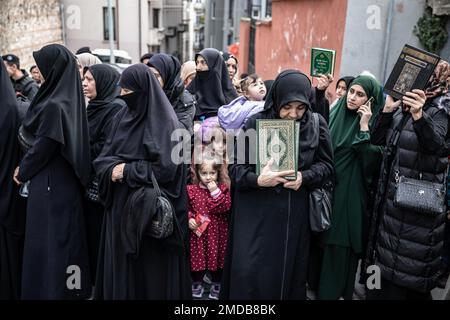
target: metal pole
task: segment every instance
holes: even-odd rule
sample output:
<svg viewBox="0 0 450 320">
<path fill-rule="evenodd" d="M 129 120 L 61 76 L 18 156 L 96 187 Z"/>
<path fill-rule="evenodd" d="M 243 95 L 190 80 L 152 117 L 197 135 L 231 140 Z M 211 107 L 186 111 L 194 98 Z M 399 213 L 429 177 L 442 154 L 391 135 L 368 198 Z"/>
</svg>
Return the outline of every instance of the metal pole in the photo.
<svg viewBox="0 0 450 320">
<path fill-rule="evenodd" d="M 389 52 L 390 46 L 390 42 L 392 27 L 392 23 L 394 7 L 394 0 L 390 0 L 389 3 L 389 10 L 387 20 L 384 48 L 383 59 L 383 68 L 382 75 L 383 79 L 382 80 L 384 84 L 387 79 L 387 69 Z"/>
<path fill-rule="evenodd" d="M 110 63 L 113 64 L 115 63 L 114 48 L 114 31 L 115 33 L 113 22 L 113 15 L 112 4 L 112 0 L 108 0 L 108 24 L 109 34 L 110 54 Z"/>
</svg>

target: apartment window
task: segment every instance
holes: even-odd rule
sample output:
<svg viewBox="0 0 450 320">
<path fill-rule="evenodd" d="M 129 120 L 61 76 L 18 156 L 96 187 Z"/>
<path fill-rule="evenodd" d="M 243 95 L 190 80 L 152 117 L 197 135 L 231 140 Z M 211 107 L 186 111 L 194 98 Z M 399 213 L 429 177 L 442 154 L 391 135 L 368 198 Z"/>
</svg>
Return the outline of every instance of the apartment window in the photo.
<svg viewBox="0 0 450 320">
<path fill-rule="evenodd" d="M 153 28 L 160 28 L 160 10 L 159 8 L 157 9 L 153 9 Z"/>
<path fill-rule="evenodd" d="M 272 0 L 267 0 L 266 13 L 266 17 L 271 17 L 272 15 Z"/>
<path fill-rule="evenodd" d="M 104 40 L 106 41 L 110 39 L 109 36 L 110 32 L 109 28 L 108 9 L 107 7 L 103 7 L 103 22 Z M 114 37 L 114 42 L 116 39 L 116 34 L 115 30 L 117 30 L 116 25 L 116 19 L 115 8 L 112 8 L 113 24 L 113 30 L 112 30 Z"/>
</svg>

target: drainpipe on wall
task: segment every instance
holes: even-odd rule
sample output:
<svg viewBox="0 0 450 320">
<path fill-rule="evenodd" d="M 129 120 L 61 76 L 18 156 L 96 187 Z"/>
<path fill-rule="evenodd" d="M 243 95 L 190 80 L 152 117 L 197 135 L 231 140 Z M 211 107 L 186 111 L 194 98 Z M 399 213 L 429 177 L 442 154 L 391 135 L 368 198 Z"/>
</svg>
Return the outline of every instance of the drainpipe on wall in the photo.
<svg viewBox="0 0 450 320">
<path fill-rule="evenodd" d="M 120 21 L 119 16 L 120 18 L 119 9 L 119 0 L 116 0 L 115 4 L 116 10 L 116 46 L 119 51 L 120 49 L 120 43 L 119 38 L 120 40 L 119 33 L 119 25 Z"/>
<path fill-rule="evenodd" d="M 388 16 L 387 18 L 386 31 L 384 44 L 383 63 L 382 77 L 383 77 L 382 81 L 383 85 L 386 82 L 387 78 L 387 70 L 388 60 L 390 45 L 390 40 L 392 28 L 392 23 L 394 8 L 394 4 L 395 0 L 389 0 Z"/>
<path fill-rule="evenodd" d="M 142 13 L 142 4 L 141 0 L 139 0 L 139 21 L 138 19 L 139 27 L 139 45 L 138 43 L 139 49 L 139 57 L 142 56 L 143 53 L 142 48 Z"/>
<path fill-rule="evenodd" d="M 116 31 L 114 29 L 113 19 L 112 0 L 108 0 L 108 23 L 109 35 L 110 55 L 110 63 L 113 64 L 115 63 L 114 48 L 114 35 Z"/>
<path fill-rule="evenodd" d="M 61 21 L 62 29 L 62 40 L 65 47 L 67 45 L 66 40 L 66 26 L 64 12 L 64 4 L 61 3 L 60 6 Z"/>
</svg>

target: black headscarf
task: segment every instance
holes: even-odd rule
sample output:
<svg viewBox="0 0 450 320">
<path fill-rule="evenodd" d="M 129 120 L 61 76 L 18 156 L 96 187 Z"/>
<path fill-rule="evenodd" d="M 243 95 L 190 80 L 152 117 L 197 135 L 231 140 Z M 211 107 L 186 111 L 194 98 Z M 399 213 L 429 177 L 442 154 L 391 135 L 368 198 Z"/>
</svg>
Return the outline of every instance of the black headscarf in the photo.
<svg viewBox="0 0 450 320">
<path fill-rule="evenodd" d="M 295 101 L 299 101 L 306 105 L 309 110 L 311 106 L 310 102 L 311 90 L 311 82 L 307 76 L 299 71 L 295 70 L 285 70 L 279 74 L 273 83 L 266 97 L 264 108 L 267 112 L 273 113 L 274 118 L 279 118 L 279 112 L 282 106 Z"/>
<path fill-rule="evenodd" d="M 99 157 L 112 155 L 123 161 L 151 160 L 155 162 L 154 172 L 157 178 L 162 183 L 175 180 L 176 166 L 171 159 L 171 152 L 176 143 L 171 141 L 171 135 L 174 130 L 180 127 L 178 120 L 172 106 L 168 100 L 156 78 L 147 66 L 140 63 L 127 68 L 121 75 L 120 86 L 135 92 L 119 97 L 127 103 L 128 108 L 120 112 L 115 120 L 120 122 L 116 128 L 112 127 L 112 132 L 104 147 L 105 155 L 104 151 Z"/>
<path fill-rule="evenodd" d="M 267 91 L 266 95 L 263 100 L 265 101 L 268 94 L 274 82 L 274 80 L 265 80 L 264 82 L 266 89 L 266 93 Z"/>
<path fill-rule="evenodd" d="M 161 76 L 164 83 L 163 89 L 170 102 L 174 107 L 184 90 L 184 85 L 182 80 L 180 76 L 181 67 L 180 63 L 176 57 L 164 53 L 160 53 L 152 56 L 148 62 L 148 66 L 153 67 L 158 70 Z"/>
<path fill-rule="evenodd" d="M 211 116 L 216 116 L 219 108 L 223 105 L 229 104 L 233 100 L 238 97 L 238 95 L 230 79 L 224 59 L 218 50 L 211 48 L 206 48 L 196 55 L 196 60 L 199 55 L 205 59 L 209 69 L 208 71 L 197 71 L 196 76 L 187 89 L 196 96 L 197 104 L 196 116 L 208 115 Z"/>
<path fill-rule="evenodd" d="M 311 82 L 306 75 L 297 70 L 285 70 L 278 75 L 273 84 L 267 96 L 262 114 L 263 118 L 270 119 L 280 119 L 279 113 L 282 106 L 292 102 L 300 102 L 306 105 L 307 109 L 302 118 L 297 120 L 300 122 L 300 150 L 309 150 L 314 144 L 315 135 L 314 128 L 312 124 L 312 115 L 310 99 L 312 89 Z M 302 156 L 300 153 L 299 155 L 300 159 Z"/>
<path fill-rule="evenodd" d="M 346 76 L 341 78 L 336 82 L 336 90 L 338 85 L 340 83 L 338 82 L 344 81 L 346 83 L 347 91 L 350 87 L 351 82 L 356 78 L 352 76 Z"/>
<path fill-rule="evenodd" d="M 224 59 L 225 63 L 231 58 L 233 58 L 236 62 L 235 70 L 237 73 L 237 68 L 238 60 L 233 54 L 226 52 L 225 51 L 222 55 L 223 59 Z"/>
<path fill-rule="evenodd" d="M 62 144 L 61 152 L 64 157 L 72 166 L 81 183 L 86 186 L 90 179 L 89 139 L 85 103 L 81 85 L 81 81 L 76 59 L 68 49 L 58 44 L 52 44 L 44 47 L 40 50 L 32 53 L 37 65 L 45 80 L 31 104 L 23 123 L 25 129 L 32 134 L 39 137 L 46 137 Z"/>
<path fill-rule="evenodd" d="M 118 97 L 120 93 L 120 88 L 118 85 L 120 75 L 118 71 L 109 65 L 105 64 L 99 64 L 87 68 L 91 73 L 95 81 L 96 87 L 97 95 L 94 99 L 90 100 L 86 110 L 87 114 L 89 129 L 91 152 L 91 158 L 98 156 L 98 153 L 93 148 L 104 130 L 107 123 L 111 118 L 122 107 L 118 104 L 112 104 L 116 97 Z"/>
</svg>

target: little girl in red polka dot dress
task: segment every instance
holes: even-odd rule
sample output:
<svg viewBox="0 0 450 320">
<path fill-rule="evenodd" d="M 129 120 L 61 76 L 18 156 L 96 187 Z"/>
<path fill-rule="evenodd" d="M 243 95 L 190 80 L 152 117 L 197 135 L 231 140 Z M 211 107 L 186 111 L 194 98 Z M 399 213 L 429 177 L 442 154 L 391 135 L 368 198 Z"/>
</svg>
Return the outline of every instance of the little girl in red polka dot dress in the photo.
<svg viewBox="0 0 450 320">
<path fill-rule="evenodd" d="M 228 218 L 231 205 L 231 200 L 229 188 L 229 180 L 226 170 L 226 165 L 221 163 L 216 159 L 212 158 L 202 160 L 202 163 L 193 165 L 193 184 L 187 186 L 187 190 L 189 202 L 189 209 L 188 214 L 190 233 L 191 272 L 193 281 L 192 292 L 194 298 L 201 298 L 204 291 L 202 280 L 206 272 L 209 271 L 211 275 L 212 281 L 209 298 L 217 300 L 219 296 L 220 288 L 220 283 L 224 262 L 228 233 Z"/>
</svg>

